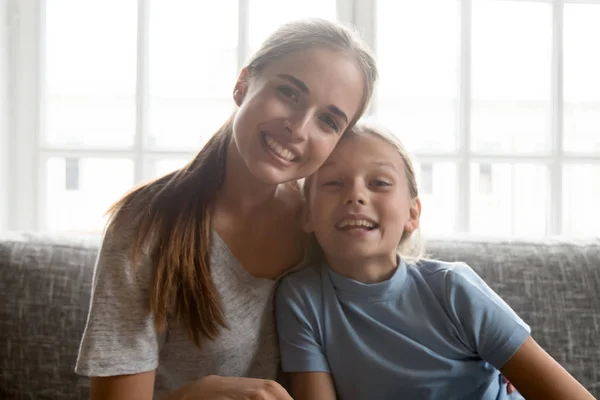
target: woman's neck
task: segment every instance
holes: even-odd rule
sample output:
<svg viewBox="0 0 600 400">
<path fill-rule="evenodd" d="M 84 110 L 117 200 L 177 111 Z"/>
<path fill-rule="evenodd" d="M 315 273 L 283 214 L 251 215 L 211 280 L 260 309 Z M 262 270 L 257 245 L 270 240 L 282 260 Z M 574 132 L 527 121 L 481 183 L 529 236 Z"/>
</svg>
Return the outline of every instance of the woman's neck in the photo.
<svg viewBox="0 0 600 400">
<path fill-rule="evenodd" d="M 234 140 L 232 138 L 227 149 L 226 172 L 223 185 L 219 193 L 217 202 L 219 207 L 223 207 L 237 214 L 243 215 L 247 215 L 269 206 L 276 197 L 281 185 L 268 184 L 252 175 L 240 155 Z"/>
</svg>

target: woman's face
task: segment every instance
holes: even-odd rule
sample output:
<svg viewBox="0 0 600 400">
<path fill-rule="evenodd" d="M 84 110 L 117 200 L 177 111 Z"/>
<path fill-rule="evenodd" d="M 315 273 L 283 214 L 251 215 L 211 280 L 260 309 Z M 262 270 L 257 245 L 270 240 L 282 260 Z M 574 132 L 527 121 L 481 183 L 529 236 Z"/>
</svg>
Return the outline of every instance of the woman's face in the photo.
<svg viewBox="0 0 600 400">
<path fill-rule="evenodd" d="M 273 62 L 255 74 L 244 70 L 234 91 L 234 99 L 239 107 L 233 122 L 233 136 L 238 152 L 252 174 L 266 183 L 278 184 L 306 177 L 317 170 L 333 150 L 342 134 L 361 106 L 364 84 L 363 74 L 355 61 L 343 53 L 324 48 L 318 48 L 295 52 Z"/>
</svg>

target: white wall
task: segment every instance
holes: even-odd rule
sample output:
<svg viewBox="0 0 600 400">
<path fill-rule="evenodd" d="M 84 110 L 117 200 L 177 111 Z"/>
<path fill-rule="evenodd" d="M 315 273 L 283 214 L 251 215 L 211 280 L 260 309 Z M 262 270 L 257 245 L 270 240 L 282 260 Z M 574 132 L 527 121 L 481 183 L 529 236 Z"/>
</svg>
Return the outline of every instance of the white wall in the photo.
<svg viewBox="0 0 600 400">
<path fill-rule="evenodd" d="M 8 14 L 8 0 L 0 0 L 0 232 L 8 228 L 9 174 L 9 163 L 8 114 L 8 45 L 8 25 L 9 21 Z"/>
</svg>

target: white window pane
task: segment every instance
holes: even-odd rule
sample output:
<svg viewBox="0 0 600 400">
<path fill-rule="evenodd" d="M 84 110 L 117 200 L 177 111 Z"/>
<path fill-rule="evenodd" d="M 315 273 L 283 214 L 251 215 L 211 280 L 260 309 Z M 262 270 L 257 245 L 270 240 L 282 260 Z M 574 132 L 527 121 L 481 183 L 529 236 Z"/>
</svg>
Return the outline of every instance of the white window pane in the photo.
<svg viewBox="0 0 600 400">
<path fill-rule="evenodd" d="M 149 146 L 165 149 L 181 149 L 193 152 L 199 151 L 209 138 L 226 120 L 234 110 L 232 101 L 226 100 L 186 99 L 176 99 L 156 98 L 153 103 L 152 111 L 149 116 L 151 134 L 148 142 Z"/>
<path fill-rule="evenodd" d="M 322 18 L 332 20 L 336 20 L 336 0 L 315 0 L 293 1 L 269 0 L 249 0 L 249 41 L 251 53 L 255 51 L 269 34 L 270 34 L 279 26 L 286 22 L 293 20 L 312 17 Z"/>
<path fill-rule="evenodd" d="M 63 231 L 87 233 L 100 232 L 103 228 L 106 222 L 105 214 L 109 207 L 131 188 L 133 184 L 133 160 L 124 159 L 70 158 L 49 158 L 46 163 L 47 169 L 47 181 L 46 206 L 47 226 L 50 231 Z"/>
<path fill-rule="evenodd" d="M 563 169 L 563 233 L 569 235 L 577 235 L 598 237 L 600 233 L 600 165 L 566 165 Z"/>
<path fill-rule="evenodd" d="M 135 129 L 135 104 L 133 98 L 105 98 L 89 96 L 80 98 L 68 97 L 53 97 L 46 103 L 46 127 L 48 134 L 48 139 L 51 143 L 69 147 L 124 147 L 131 146 Z"/>
<path fill-rule="evenodd" d="M 598 51 L 598 40 L 600 36 L 600 4 L 565 4 L 564 13 L 564 130 L 564 146 L 567 151 L 600 153 L 600 51 Z"/>
<path fill-rule="evenodd" d="M 190 155 L 189 157 L 185 158 L 171 158 L 157 159 L 150 162 L 149 169 L 149 178 L 151 179 L 160 177 L 183 167 L 190 161 L 193 159 L 194 155 Z"/>
<path fill-rule="evenodd" d="M 419 195 L 422 205 L 421 230 L 425 236 L 438 235 L 448 235 L 455 231 L 457 212 L 457 192 L 458 188 L 457 175 L 457 165 L 453 163 L 415 163 L 415 171 L 419 188 Z"/>
<path fill-rule="evenodd" d="M 210 3 L 194 0 L 151 0 L 150 7 L 149 56 L 150 95 L 154 97 L 195 98 L 230 98 L 232 93 L 237 71 L 238 19 L 238 0 L 224 0 Z"/>
<path fill-rule="evenodd" d="M 149 53 L 149 134 L 145 141 L 148 146 L 164 149 L 183 149 L 198 150 L 210 135 L 223 123 L 233 110 L 232 94 L 237 72 L 238 20 L 238 0 L 228 0 L 208 3 L 194 0 L 151 0 L 150 11 Z"/>
<path fill-rule="evenodd" d="M 135 105 L 137 10 L 137 2 L 117 0 L 96 1 L 92 0 L 53 0 L 46 3 L 45 40 L 46 125 L 43 139 L 52 145 L 99 146 L 128 146 L 132 144 L 135 131 Z"/>
<path fill-rule="evenodd" d="M 550 3 L 513 1 L 479 0 L 472 3 L 472 146 L 474 150 L 486 152 L 548 152 L 551 147 L 550 110 L 551 86 L 552 12 Z"/>
<path fill-rule="evenodd" d="M 455 124 L 456 120 L 456 104 L 453 100 L 437 98 L 432 98 L 427 100 L 411 99 L 403 98 L 389 101 L 383 100 L 377 103 L 377 118 L 396 134 L 402 137 L 404 144 L 410 151 L 427 152 L 441 152 L 454 150 L 456 146 Z"/>
<path fill-rule="evenodd" d="M 459 2 L 453 0 L 402 1 L 382 0 L 377 2 L 376 45 L 380 75 L 380 82 L 377 89 L 376 114 L 391 129 L 402 136 L 407 148 L 413 151 L 453 151 L 456 147 L 458 56 L 460 51 L 459 40 Z"/>
<path fill-rule="evenodd" d="M 549 209 L 549 170 L 546 165 L 530 164 L 481 164 L 473 163 L 471 167 L 471 233 L 492 236 L 516 235 L 521 236 L 544 236 L 547 232 L 547 224 Z"/>
</svg>

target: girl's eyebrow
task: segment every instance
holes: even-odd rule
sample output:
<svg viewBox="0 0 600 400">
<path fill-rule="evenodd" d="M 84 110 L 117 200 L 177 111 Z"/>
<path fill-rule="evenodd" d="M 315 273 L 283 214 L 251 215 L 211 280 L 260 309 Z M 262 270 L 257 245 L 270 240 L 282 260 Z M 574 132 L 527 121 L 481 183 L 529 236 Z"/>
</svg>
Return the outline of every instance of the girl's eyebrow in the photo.
<svg viewBox="0 0 600 400">
<path fill-rule="evenodd" d="M 370 163 L 372 164 L 383 167 L 393 169 L 395 172 L 396 170 L 396 165 L 393 163 L 386 161 L 374 161 Z"/>
<path fill-rule="evenodd" d="M 319 169 L 320 170 L 325 169 L 323 168 L 331 167 L 336 165 L 336 163 L 332 161 L 326 161 L 324 164 L 323 163 Z"/>
</svg>

